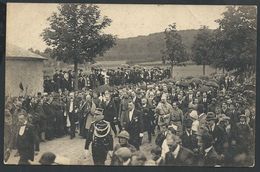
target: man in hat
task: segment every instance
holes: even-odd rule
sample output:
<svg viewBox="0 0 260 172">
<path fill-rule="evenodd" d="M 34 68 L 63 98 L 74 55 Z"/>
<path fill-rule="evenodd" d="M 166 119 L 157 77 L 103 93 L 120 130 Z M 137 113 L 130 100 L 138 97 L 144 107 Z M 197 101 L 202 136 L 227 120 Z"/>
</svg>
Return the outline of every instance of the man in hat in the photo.
<svg viewBox="0 0 260 172">
<path fill-rule="evenodd" d="M 209 133 L 210 134 L 211 134 L 215 142 L 216 138 L 217 140 L 216 125 L 217 119 L 215 114 L 213 112 L 209 112 L 207 113 L 206 122 L 207 120 L 207 125 L 206 127 Z"/>
<path fill-rule="evenodd" d="M 182 142 L 182 146 L 189 149 L 193 151 L 196 149 L 198 149 L 198 141 L 194 131 L 190 128 L 192 128 L 192 123 L 193 123 L 192 119 L 186 118 L 188 119 L 185 119 L 183 123 L 184 127 L 184 131 L 182 136 L 181 137 Z"/>
<path fill-rule="evenodd" d="M 89 151 L 88 153 L 90 143 L 92 142 L 92 155 L 94 163 L 94 165 L 104 165 L 108 152 L 112 157 L 113 143 L 113 138 L 111 132 L 111 127 L 109 122 L 104 120 L 103 109 L 97 108 L 95 112 L 95 121 L 91 124 L 89 133 L 87 134 L 85 145 L 86 155 L 89 155 Z"/>
<path fill-rule="evenodd" d="M 143 119 L 143 117 L 140 111 L 136 109 L 133 102 L 129 102 L 127 111 L 121 116 L 121 124 L 122 128 L 126 130 L 129 134 L 130 136 L 129 143 L 135 146 L 138 151 L 142 140 L 144 128 Z"/>
</svg>

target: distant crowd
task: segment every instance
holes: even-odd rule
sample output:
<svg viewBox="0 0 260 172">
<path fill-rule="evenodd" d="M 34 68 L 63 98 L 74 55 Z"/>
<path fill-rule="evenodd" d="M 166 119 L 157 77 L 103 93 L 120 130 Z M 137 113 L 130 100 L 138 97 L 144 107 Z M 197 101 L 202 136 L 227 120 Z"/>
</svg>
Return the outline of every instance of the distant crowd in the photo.
<svg viewBox="0 0 260 172">
<path fill-rule="evenodd" d="M 107 69 L 107 71 L 102 69 L 93 67 L 90 74 L 85 74 L 82 69 L 79 70 L 78 77 L 78 90 L 87 89 L 94 89 L 102 85 L 107 84 L 111 86 L 115 86 L 131 84 L 136 84 L 144 82 L 157 82 L 166 79 L 170 78 L 171 74 L 170 73 L 170 68 L 163 69 L 159 68 L 153 68 L 149 69 L 137 67 L 118 68 L 117 70 L 113 69 Z M 75 73 L 71 70 L 66 71 L 60 70 L 55 70 L 54 76 L 47 76 L 44 80 L 44 92 L 50 93 L 51 92 L 58 92 L 59 88 L 63 92 L 66 90 L 71 92 L 74 88 Z"/>
<path fill-rule="evenodd" d="M 89 88 L 73 91 L 62 83 L 59 74 L 55 73 L 53 78 L 59 85 L 58 90 L 49 90 L 49 92 L 39 93 L 34 97 L 28 95 L 6 99 L 5 114 L 5 137 L 4 141 L 5 159 L 8 160 L 11 150 L 17 150 L 16 155 L 20 157 L 19 164 L 28 164 L 34 160 L 35 152 L 40 152 L 40 143 L 67 135 L 72 139 L 79 137 L 86 140 L 82 147 L 85 151 L 86 156 L 92 156 L 95 165 L 104 165 L 108 156 L 111 160 L 107 165 L 159 165 L 182 166 L 252 166 L 254 162 L 255 142 L 255 86 L 251 83 L 238 83 L 235 77 L 227 75 L 220 78 L 184 78 L 178 81 L 170 80 L 152 83 L 143 89 L 139 83 L 129 85 L 123 82 L 109 90 L 98 92 Z M 154 145 L 150 152 L 152 159 L 148 158 L 141 149 L 144 133 L 148 134 L 148 141 Z M 55 154 L 47 153 L 41 159 L 40 164 L 55 164 Z M 114 141 L 115 137 L 119 138 L 118 143 Z"/>
</svg>

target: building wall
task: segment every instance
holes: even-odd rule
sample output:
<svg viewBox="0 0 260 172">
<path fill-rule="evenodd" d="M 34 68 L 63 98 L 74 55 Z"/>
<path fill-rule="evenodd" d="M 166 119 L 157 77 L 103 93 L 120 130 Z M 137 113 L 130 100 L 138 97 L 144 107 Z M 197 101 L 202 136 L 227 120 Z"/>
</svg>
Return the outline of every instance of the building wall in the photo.
<svg viewBox="0 0 260 172">
<path fill-rule="evenodd" d="M 6 59 L 6 63 L 5 84 L 5 95 L 8 96 L 15 96 L 24 95 L 26 89 L 26 85 L 28 87 L 27 91 L 27 95 L 31 95 L 33 96 L 37 94 L 37 92 L 42 92 L 43 90 L 43 61 L 41 60 L 10 60 Z M 21 82 L 24 88 L 24 92 L 21 92 L 21 90 L 19 87 L 20 82 Z"/>
</svg>

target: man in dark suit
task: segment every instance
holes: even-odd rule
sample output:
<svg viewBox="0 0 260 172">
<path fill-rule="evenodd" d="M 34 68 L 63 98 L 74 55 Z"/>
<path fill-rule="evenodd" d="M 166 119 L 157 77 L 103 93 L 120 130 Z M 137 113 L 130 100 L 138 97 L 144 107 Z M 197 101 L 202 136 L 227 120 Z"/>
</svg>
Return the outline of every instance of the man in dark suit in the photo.
<svg viewBox="0 0 260 172">
<path fill-rule="evenodd" d="M 19 127 L 19 131 L 17 141 L 17 147 L 20 157 L 18 164 L 21 165 L 28 165 L 30 164 L 29 160 L 33 161 L 34 159 L 34 135 L 35 137 L 33 127 L 28 123 L 26 118 L 23 114 L 18 117 L 19 123 L 23 124 Z"/>
<path fill-rule="evenodd" d="M 236 125 L 240 120 L 239 121 L 240 116 L 239 112 L 235 109 L 235 104 L 231 103 L 229 107 L 229 110 L 226 115 L 230 118 L 231 130 L 233 130 L 231 131 L 236 130 Z"/>
<path fill-rule="evenodd" d="M 207 97 L 207 93 L 205 91 L 202 96 L 202 98 L 201 98 L 199 103 L 202 104 L 203 104 L 205 113 L 209 112 L 208 111 L 208 109 L 209 101 Z"/>
<path fill-rule="evenodd" d="M 149 143 L 151 143 L 153 130 L 155 124 L 154 123 L 155 119 L 154 117 L 154 113 L 152 109 L 152 106 L 148 104 L 147 105 L 147 100 L 148 99 L 144 98 L 140 101 L 142 101 L 142 104 L 141 111 L 143 115 L 144 129 L 148 133 L 148 137 Z"/>
<path fill-rule="evenodd" d="M 143 121 L 143 117 L 140 111 L 136 109 L 133 102 L 129 102 L 128 105 L 128 110 L 123 113 L 121 117 L 121 126 L 128 132 L 130 136 L 129 143 L 136 147 L 136 148 L 138 151 L 142 140 L 144 128 Z"/>
<path fill-rule="evenodd" d="M 191 150 L 194 151 L 198 149 L 198 142 L 195 132 L 191 130 L 192 124 L 193 123 L 192 119 L 187 118 L 189 119 L 184 120 L 184 131 L 182 136 L 181 137 L 182 142 L 182 146 Z"/>
<path fill-rule="evenodd" d="M 198 138 L 198 142 L 200 146 L 202 151 L 201 153 L 200 160 L 198 165 L 205 166 L 209 166 L 213 167 L 219 165 L 220 163 L 221 158 L 220 157 L 215 150 L 215 149 L 213 145 L 214 141 L 212 135 L 207 132 L 203 132 L 201 136 L 199 137 Z"/>
<path fill-rule="evenodd" d="M 76 119 L 76 114 L 78 111 L 78 107 L 76 101 L 74 97 L 74 93 L 72 93 L 74 92 L 70 93 L 70 98 L 68 102 L 67 101 L 66 109 L 66 113 L 69 117 L 70 125 L 70 137 L 72 140 L 75 136 L 76 125 L 75 124 L 77 117 Z"/>
<path fill-rule="evenodd" d="M 117 135 L 117 129 L 116 129 L 114 121 L 118 120 L 117 119 L 117 112 L 115 103 L 111 97 L 110 93 L 106 93 L 105 98 L 105 100 L 102 100 L 101 104 L 101 108 L 105 110 L 103 112 L 104 116 L 104 120 L 108 121 L 109 122 L 110 122 L 111 127 L 115 135 Z"/>
<path fill-rule="evenodd" d="M 169 148 L 169 152 L 166 153 L 165 160 L 165 165 L 176 166 L 190 166 L 194 164 L 194 155 L 192 151 L 188 149 L 181 146 L 180 144 L 181 140 L 178 135 L 170 134 L 166 137 L 167 144 Z"/>
</svg>

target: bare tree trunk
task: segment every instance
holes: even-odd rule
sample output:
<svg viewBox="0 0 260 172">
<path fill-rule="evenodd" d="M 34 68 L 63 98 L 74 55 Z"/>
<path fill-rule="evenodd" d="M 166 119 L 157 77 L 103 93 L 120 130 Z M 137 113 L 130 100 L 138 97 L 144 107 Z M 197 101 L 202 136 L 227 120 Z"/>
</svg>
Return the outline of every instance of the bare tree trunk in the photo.
<svg viewBox="0 0 260 172">
<path fill-rule="evenodd" d="M 75 59 L 74 64 L 74 76 L 75 74 L 74 79 L 74 91 L 77 91 L 78 89 L 78 63 Z"/>
<path fill-rule="evenodd" d="M 174 76 L 173 71 L 173 66 L 174 66 L 172 62 L 171 64 L 171 78 L 175 77 Z"/>
<path fill-rule="evenodd" d="M 205 63 L 203 63 L 203 77 L 205 74 Z"/>
</svg>

